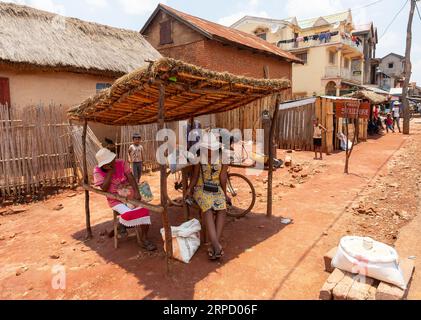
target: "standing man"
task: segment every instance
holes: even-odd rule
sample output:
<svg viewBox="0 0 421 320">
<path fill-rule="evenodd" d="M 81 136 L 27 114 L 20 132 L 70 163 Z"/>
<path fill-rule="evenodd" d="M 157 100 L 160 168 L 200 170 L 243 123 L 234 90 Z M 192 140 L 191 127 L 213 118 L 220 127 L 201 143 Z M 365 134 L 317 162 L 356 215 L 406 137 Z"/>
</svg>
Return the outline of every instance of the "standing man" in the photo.
<svg viewBox="0 0 421 320">
<path fill-rule="evenodd" d="M 327 132 L 327 129 L 324 127 L 319 123 L 319 119 L 318 118 L 314 120 L 313 124 L 314 130 L 313 141 L 315 153 L 315 160 L 318 160 L 318 151 L 320 154 L 320 160 L 323 160 L 322 149 L 322 132 Z"/>
<path fill-rule="evenodd" d="M 128 154 L 128 158 L 130 163 L 132 167 L 133 174 L 137 183 L 139 184 L 142 173 L 142 169 L 144 158 L 143 146 L 140 144 L 141 140 L 141 135 L 137 133 L 136 132 L 133 136 L 133 144 L 129 147 Z"/>
<path fill-rule="evenodd" d="M 395 128 L 395 124 L 398 128 L 399 130 L 399 133 L 401 133 L 400 122 L 400 105 L 399 101 L 395 101 L 392 109 L 393 115 L 393 125 Z"/>
</svg>

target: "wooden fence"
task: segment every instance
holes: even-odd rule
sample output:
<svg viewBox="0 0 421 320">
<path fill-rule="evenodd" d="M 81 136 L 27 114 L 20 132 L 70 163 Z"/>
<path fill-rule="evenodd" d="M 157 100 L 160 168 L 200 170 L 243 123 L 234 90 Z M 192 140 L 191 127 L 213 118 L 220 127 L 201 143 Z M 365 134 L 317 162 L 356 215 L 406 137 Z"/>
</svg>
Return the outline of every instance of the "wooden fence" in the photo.
<svg viewBox="0 0 421 320">
<path fill-rule="evenodd" d="M 63 110 L 52 105 L 31 107 L 19 109 L 0 105 L 0 200 L 11 198 L 16 199 L 37 194 L 46 187 L 62 188 L 76 184 L 74 160 L 68 131 L 68 125 Z"/>
<path fill-rule="evenodd" d="M 279 111 L 277 131 L 278 141 L 278 147 L 281 149 L 299 149 L 309 151 L 313 150 L 313 126 L 312 122 L 316 112 L 316 108 L 314 103 L 306 105 Z"/>
</svg>

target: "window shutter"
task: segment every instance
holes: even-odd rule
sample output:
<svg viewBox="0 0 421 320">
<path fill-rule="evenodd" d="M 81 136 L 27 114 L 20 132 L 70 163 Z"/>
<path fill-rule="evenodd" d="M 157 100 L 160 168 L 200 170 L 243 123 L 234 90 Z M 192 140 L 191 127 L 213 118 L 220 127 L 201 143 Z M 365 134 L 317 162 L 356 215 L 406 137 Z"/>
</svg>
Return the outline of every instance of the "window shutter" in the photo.
<svg viewBox="0 0 421 320">
<path fill-rule="evenodd" d="M 9 79 L 7 78 L 0 78 L 0 104 L 4 105 L 7 104 L 10 106 L 10 94 Z"/>
<path fill-rule="evenodd" d="M 171 22 L 172 21 L 168 20 L 161 23 L 160 24 L 160 43 L 161 45 L 173 43 L 172 38 Z"/>
</svg>

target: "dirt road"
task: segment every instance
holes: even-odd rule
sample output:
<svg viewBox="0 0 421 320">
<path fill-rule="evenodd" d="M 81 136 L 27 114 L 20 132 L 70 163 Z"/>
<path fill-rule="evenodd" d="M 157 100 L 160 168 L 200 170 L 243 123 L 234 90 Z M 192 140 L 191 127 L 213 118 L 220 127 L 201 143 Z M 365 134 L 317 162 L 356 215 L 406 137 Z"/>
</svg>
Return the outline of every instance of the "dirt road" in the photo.
<svg viewBox="0 0 421 320">
<path fill-rule="evenodd" d="M 92 222 L 95 239 L 84 243 L 84 225 L 83 196 L 81 192 L 68 192 L 45 202 L 23 207 L 24 212 L 14 215 L 0 216 L 0 299 L 7 299 L 277 299 L 318 299 L 318 292 L 328 275 L 323 272 L 323 254 L 336 245 L 341 237 L 348 234 L 367 235 L 392 244 L 397 240 L 397 246 L 403 256 L 415 255 L 419 256 L 421 237 L 417 231 L 421 226 L 420 213 L 419 189 L 421 166 L 421 120 L 415 120 L 413 135 L 405 137 L 399 134 L 391 134 L 356 146 L 351 162 L 351 175 L 343 175 L 344 153 L 330 155 L 323 161 L 313 161 L 313 153 L 297 152 L 292 154 L 294 162 L 302 164 L 303 171 L 289 173 L 287 169 L 276 171 L 274 182 L 274 217 L 269 221 L 265 216 L 266 174 L 252 178 L 259 196 L 254 212 L 244 219 L 228 221 L 224 236 L 226 258 L 221 264 L 207 262 L 205 249 L 201 248 L 189 265 L 173 262 L 171 277 L 166 276 L 165 262 L 159 233 L 161 217 L 153 216 L 152 239 L 161 246 L 158 252 L 150 254 L 140 249 L 133 238 L 121 244 L 120 249 L 114 250 L 112 240 L 105 235 L 105 230 L 111 230 L 111 213 L 103 197 L 92 195 Z M 416 271 L 409 298 L 421 298 L 421 279 Z M 183 214 L 174 208 L 170 215 L 172 225 L 182 224 Z M 156 174 L 148 177 L 154 193 L 158 194 L 158 180 Z M 281 216 L 293 217 L 295 223 L 288 226 L 281 225 Z M 62 274 L 66 289 L 55 289 L 53 285 Z M 59 203 L 64 207 L 60 210 L 53 210 Z M 285 156 L 283 151 L 278 156 Z"/>
</svg>

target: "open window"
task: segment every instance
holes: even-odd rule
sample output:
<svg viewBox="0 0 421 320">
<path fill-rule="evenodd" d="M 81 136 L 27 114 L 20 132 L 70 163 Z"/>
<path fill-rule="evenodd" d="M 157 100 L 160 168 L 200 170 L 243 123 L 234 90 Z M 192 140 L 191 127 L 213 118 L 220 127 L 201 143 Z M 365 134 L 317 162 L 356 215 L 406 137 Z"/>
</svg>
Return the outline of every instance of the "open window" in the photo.
<svg viewBox="0 0 421 320">
<path fill-rule="evenodd" d="M 171 20 L 168 20 L 161 23 L 160 24 L 160 45 L 170 44 L 173 43 L 172 34 L 172 25 Z"/>
<path fill-rule="evenodd" d="M 10 92 L 9 79 L 7 78 L 0 78 L 0 104 L 2 105 L 6 105 L 6 104 L 10 106 L 11 103 L 10 98 Z"/>
</svg>

